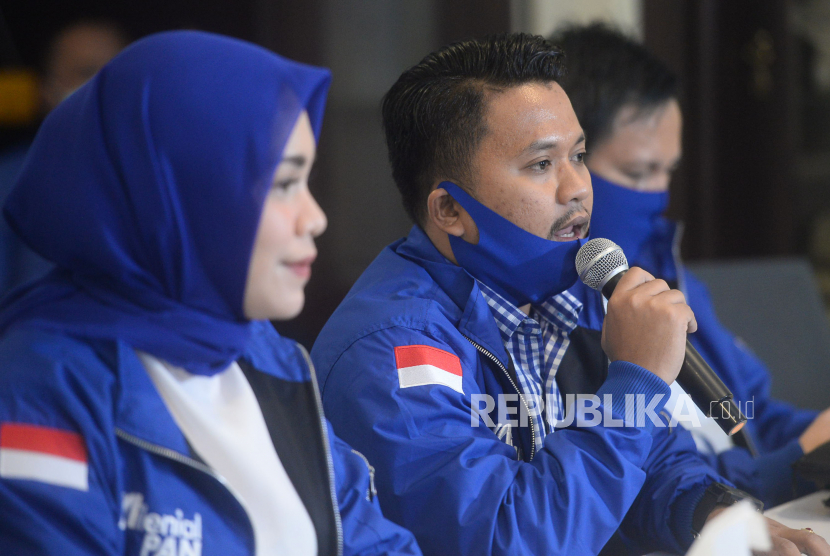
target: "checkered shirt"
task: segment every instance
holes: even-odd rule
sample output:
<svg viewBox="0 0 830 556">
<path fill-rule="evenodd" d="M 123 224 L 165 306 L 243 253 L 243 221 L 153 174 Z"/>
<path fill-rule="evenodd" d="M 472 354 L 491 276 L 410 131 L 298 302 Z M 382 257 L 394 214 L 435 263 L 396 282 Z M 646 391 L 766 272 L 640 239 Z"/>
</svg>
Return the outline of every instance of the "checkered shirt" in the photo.
<svg viewBox="0 0 830 556">
<path fill-rule="evenodd" d="M 528 316 L 490 288 L 479 281 L 479 287 L 493 314 L 506 349 L 513 361 L 522 392 L 528 402 L 536 431 L 535 441 L 537 450 L 541 448 L 545 435 L 553 432 L 557 420 L 562 419 L 562 403 L 555 376 L 569 343 L 569 335 L 576 327 L 582 304 L 567 291 L 553 296 L 537 306 L 532 306 Z M 544 406 L 544 413 L 539 411 Z"/>
</svg>

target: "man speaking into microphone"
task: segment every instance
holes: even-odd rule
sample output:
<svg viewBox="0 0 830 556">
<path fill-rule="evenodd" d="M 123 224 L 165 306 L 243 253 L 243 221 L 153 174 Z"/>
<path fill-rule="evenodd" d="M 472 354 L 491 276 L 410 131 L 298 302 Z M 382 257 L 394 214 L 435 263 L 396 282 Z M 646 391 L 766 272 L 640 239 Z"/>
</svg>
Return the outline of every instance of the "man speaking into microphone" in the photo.
<svg viewBox="0 0 830 556">
<path fill-rule="evenodd" d="M 687 332 L 695 331 L 696 321 L 682 294 L 635 267 L 618 282 L 602 332 L 604 350 L 611 362 L 597 396 L 614 403 L 597 409 L 613 418 L 590 423 L 577 419 L 568 428 L 556 429 L 565 412 L 556 377 L 583 305 L 566 291 L 577 279 L 573 260 L 587 233 L 592 205 L 591 178 L 584 164 L 585 138 L 567 96 L 557 83 L 563 71 L 562 53 L 542 37 L 510 34 L 450 45 L 433 53 L 402 74 L 383 99 L 383 120 L 394 178 L 414 225 L 407 237 L 388 246 L 366 270 L 320 334 L 312 351 L 326 412 L 337 433 L 373 462 L 379 499 L 386 515 L 414 532 L 425 555 L 598 554 L 618 529 L 629 549 L 683 552 L 711 513 L 743 496 L 700 460 L 688 431 L 668 428 L 658 419 L 624 419 L 625 398 L 642 399 L 653 415 L 661 413 L 684 358 Z M 802 548 L 814 555 L 830 555 L 825 542 L 818 537 Z M 605 358 L 602 352 L 582 354 L 579 362 L 586 366 Z"/>
</svg>

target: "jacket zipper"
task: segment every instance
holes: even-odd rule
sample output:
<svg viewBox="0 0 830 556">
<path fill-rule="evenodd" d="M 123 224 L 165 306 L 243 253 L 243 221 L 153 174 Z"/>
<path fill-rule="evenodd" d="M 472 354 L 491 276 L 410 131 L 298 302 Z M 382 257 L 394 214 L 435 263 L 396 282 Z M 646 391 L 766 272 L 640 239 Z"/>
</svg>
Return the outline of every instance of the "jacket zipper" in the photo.
<svg viewBox="0 0 830 556">
<path fill-rule="evenodd" d="M 343 552 L 343 534 L 342 523 L 336 493 L 336 489 L 333 460 L 331 454 L 325 417 L 323 412 L 322 403 L 313 363 L 306 349 L 301 344 L 296 344 L 303 356 L 309 369 L 312 383 L 315 395 L 315 400 L 321 425 L 321 429 L 323 446 L 327 461 L 330 483 L 330 491 L 333 511 L 335 520 L 337 536 L 337 556 L 342 556 Z"/>
<path fill-rule="evenodd" d="M 509 381 L 519 396 L 526 409 L 531 431 L 531 449 L 530 456 L 528 461 L 532 461 L 535 454 L 535 438 L 536 440 L 534 420 L 531 416 L 530 409 L 523 395 L 504 366 L 493 354 L 465 335 L 462 334 L 478 351 L 497 364 Z"/>
<path fill-rule="evenodd" d="M 370 484 L 369 488 L 367 492 L 367 501 L 372 502 L 377 495 L 377 491 L 375 485 L 375 471 L 374 467 L 370 464 L 369 460 L 360 452 L 354 449 L 351 449 L 352 453 L 360 457 L 364 462 L 368 469 L 370 480 Z"/>
<path fill-rule="evenodd" d="M 196 460 L 186 456 L 178 452 L 149 442 L 124 431 L 119 428 L 115 429 L 116 436 L 144 450 L 178 462 L 207 474 L 211 476 L 224 485 L 226 485 L 226 481 L 212 470 L 210 467 Z"/>
<path fill-rule="evenodd" d="M 213 478 L 225 488 L 234 498 L 238 502 L 248 518 L 251 537 L 256 544 L 255 534 L 250 517 L 247 515 L 248 511 L 238 496 L 223 477 L 215 472 L 212 468 L 192 458 L 186 456 L 174 450 L 157 445 L 130 434 L 119 428 L 115 428 L 115 432 L 116 436 L 127 442 L 136 446 L 141 449 L 184 465 L 208 475 Z"/>
</svg>

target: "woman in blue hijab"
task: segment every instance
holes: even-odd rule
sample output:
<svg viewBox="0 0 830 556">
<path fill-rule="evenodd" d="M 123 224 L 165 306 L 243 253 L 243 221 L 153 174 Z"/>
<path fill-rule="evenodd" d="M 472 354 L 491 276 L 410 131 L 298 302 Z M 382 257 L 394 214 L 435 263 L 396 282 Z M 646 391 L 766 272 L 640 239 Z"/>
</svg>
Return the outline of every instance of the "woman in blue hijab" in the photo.
<svg viewBox="0 0 830 556">
<path fill-rule="evenodd" d="M 293 318 L 300 310 L 315 251 L 314 238 L 324 231 L 327 220 L 306 187 L 330 78 L 327 71 L 298 64 L 241 41 L 198 32 L 168 32 L 133 44 L 62 104 L 45 120 L 3 213 L 13 228 L 36 252 L 56 264 L 56 271 L 5 299 L 0 314 L 0 545 L 5 553 L 180 555 L 420 554 L 410 534 L 383 518 L 374 497 L 373 471 L 364 458 L 334 437 L 322 414 L 309 358 L 297 344 L 278 336 L 267 320 Z"/>
</svg>

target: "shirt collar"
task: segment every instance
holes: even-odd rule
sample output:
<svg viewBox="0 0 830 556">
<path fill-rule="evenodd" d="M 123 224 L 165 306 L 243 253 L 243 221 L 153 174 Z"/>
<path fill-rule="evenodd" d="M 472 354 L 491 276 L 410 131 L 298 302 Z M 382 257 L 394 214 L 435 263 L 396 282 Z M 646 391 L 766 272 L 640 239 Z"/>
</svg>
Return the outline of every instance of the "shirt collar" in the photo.
<svg viewBox="0 0 830 556">
<path fill-rule="evenodd" d="M 538 306 L 531 307 L 531 315 L 537 316 L 553 325 L 570 333 L 576 328 L 579 316 L 583 307 L 582 303 L 567 291 L 550 297 Z"/>
<path fill-rule="evenodd" d="M 564 330 L 569 334 L 577 325 L 578 318 L 583 306 L 581 302 L 567 291 L 552 296 L 537 306 L 532 306 L 530 316 L 524 314 L 521 310 L 479 280 L 478 284 L 484 298 L 490 307 L 504 342 L 508 341 L 523 322 L 530 321 L 534 324 L 548 323 L 559 329 Z"/>
</svg>

